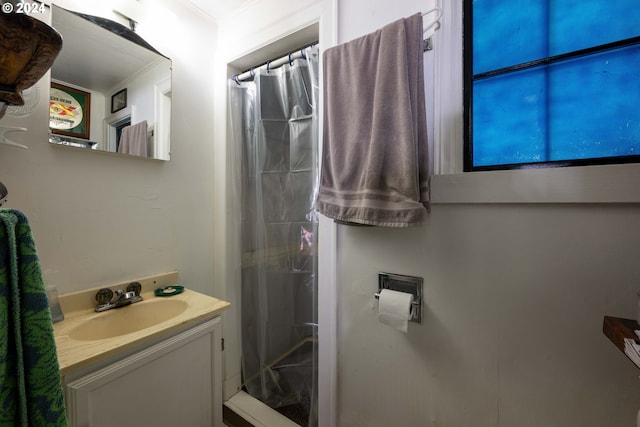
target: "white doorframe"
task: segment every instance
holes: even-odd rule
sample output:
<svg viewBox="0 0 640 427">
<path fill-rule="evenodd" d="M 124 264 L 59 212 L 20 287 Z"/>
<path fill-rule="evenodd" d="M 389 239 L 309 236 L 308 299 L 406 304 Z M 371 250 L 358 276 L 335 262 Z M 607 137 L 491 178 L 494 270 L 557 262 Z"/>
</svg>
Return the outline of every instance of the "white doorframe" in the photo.
<svg viewBox="0 0 640 427">
<path fill-rule="evenodd" d="M 153 130 L 153 157 L 165 160 L 170 160 L 170 134 L 171 112 L 171 78 L 166 79 L 157 83 L 154 88 L 154 101 L 155 105 L 154 114 L 154 119 L 155 127 Z"/>
<path fill-rule="evenodd" d="M 336 295 L 337 277 L 337 254 L 338 244 L 336 224 L 328 218 L 320 216 L 319 230 L 318 295 L 318 358 L 319 362 L 318 371 L 318 405 L 319 427 L 335 427 L 337 423 L 337 303 Z M 323 11 L 320 21 L 320 49 L 324 50 L 338 43 L 338 0 L 325 0 Z M 319 111 L 322 112 L 324 103 L 322 87 L 323 76 L 322 55 L 320 55 L 320 102 Z M 319 114 L 320 142 L 319 146 L 320 154 L 322 149 L 323 114 Z"/>
<path fill-rule="evenodd" d="M 302 13 L 284 13 L 282 19 L 262 27 L 245 39 L 239 40 L 224 32 L 233 31 L 231 20 L 226 28 L 221 28 L 215 68 L 216 90 L 215 139 L 216 169 L 214 178 L 217 183 L 214 189 L 217 199 L 224 201 L 215 212 L 216 243 L 214 250 L 214 267 L 216 282 L 213 286 L 213 292 L 232 302 L 232 309 L 223 315 L 223 335 L 225 339 L 224 364 L 224 396 L 228 399 L 240 389 L 240 313 L 238 285 L 238 257 L 233 255 L 234 244 L 230 239 L 234 239 L 233 214 L 227 207 L 232 203 L 231 172 L 227 164 L 230 159 L 227 138 L 227 106 L 226 83 L 234 61 L 314 22 L 319 23 L 319 46 L 321 51 L 337 44 L 337 26 L 338 0 L 319 0 L 312 5 L 306 7 Z M 330 220 L 321 216 L 319 227 L 318 322 L 319 357 L 318 392 L 319 427 L 335 427 L 337 418 L 336 390 L 337 380 L 337 329 L 336 278 L 337 226 Z M 284 11 L 290 9 L 292 4 L 287 0 L 279 0 Z M 252 11 L 261 10 L 259 2 L 251 5 Z M 322 111 L 322 90 L 320 90 L 320 102 L 319 111 Z M 270 3 L 269 10 L 279 10 Z M 322 129 L 322 114 L 318 129 Z"/>
<path fill-rule="evenodd" d="M 318 414 L 320 427 L 335 427 L 337 418 L 337 304 L 336 295 L 337 251 L 337 226 L 328 218 L 321 216 L 319 227 L 318 304 L 318 358 L 319 362 L 318 371 Z"/>
</svg>

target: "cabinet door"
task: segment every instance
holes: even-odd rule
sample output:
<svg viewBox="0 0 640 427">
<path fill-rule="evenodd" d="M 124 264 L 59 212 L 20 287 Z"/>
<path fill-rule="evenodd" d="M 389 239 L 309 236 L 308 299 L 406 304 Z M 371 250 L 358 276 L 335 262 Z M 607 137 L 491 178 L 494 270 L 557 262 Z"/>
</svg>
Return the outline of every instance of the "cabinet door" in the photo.
<svg viewBox="0 0 640 427">
<path fill-rule="evenodd" d="M 161 427 L 190 426 L 222 426 L 222 419 L 220 318 L 215 318 L 67 384 L 68 410 L 72 426 L 83 427 L 130 427 L 148 426 Z"/>
</svg>

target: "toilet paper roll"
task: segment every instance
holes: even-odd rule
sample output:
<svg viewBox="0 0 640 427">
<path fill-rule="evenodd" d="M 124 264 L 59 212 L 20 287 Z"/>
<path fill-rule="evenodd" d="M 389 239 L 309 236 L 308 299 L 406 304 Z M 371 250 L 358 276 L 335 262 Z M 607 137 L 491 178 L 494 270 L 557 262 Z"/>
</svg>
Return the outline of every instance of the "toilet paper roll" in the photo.
<svg viewBox="0 0 640 427">
<path fill-rule="evenodd" d="M 382 289 L 379 295 L 378 318 L 380 322 L 406 333 L 408 330 L 408 322 L 411 317 L 411 307 L 413 299 L 413 294 L 386 289 Z"/>
</svg>

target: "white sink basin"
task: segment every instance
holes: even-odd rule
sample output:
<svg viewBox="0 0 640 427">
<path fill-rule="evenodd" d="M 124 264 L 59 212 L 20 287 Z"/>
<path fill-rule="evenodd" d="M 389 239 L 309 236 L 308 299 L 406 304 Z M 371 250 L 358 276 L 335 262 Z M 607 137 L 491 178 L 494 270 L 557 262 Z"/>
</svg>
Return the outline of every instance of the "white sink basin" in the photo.
<svg viewBox="0 0 640 427">
<path fill-rule="evenodd" d="M 181 300 L 158 298 L 136 303 L 119 308 L 99 313 L 83 322 L 69 332 L 69 339 L 81 341 L 90 341 L 116 337 L 145 329 L 171 319 L 183 313 L 188 307 L 188 303 Z"/>
</svg>

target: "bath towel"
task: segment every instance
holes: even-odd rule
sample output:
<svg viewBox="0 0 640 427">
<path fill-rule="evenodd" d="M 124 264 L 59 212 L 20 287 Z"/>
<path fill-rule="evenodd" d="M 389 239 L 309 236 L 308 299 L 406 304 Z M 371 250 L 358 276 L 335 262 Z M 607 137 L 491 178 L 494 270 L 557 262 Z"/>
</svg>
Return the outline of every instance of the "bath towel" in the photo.
<svg viewBox="0 0 640 427">
<path fill-rule="evenodd" d="M 147 157 L 147 122 L 145 121 L 138 122 L 140 123 L 123 128 L 119 145 L 118 150 L 119 153 L 128 154 Z"/>
<path fill-rule="evenodd" d="M 375 32 L 326 50 L 324 54 L 324 102 L 323 147 L 320 184 L 316 205 L 318 212 L 339 222 L 392 227 L 406 227 L 422 223 L 426 217 L 428 202 L 428 156 L 423 67 L 422 15 L 418 14 L 396 21 Z"/>
<path fill-rule="evenodd" d="M 38 257 L 28 220 L 20 211 L 6 209 L 0 209 L 0 332 L 2 336 L 0 343 L 0 426 L 66 426 L 67 422 L 52 323 Z"/>
</svg>

